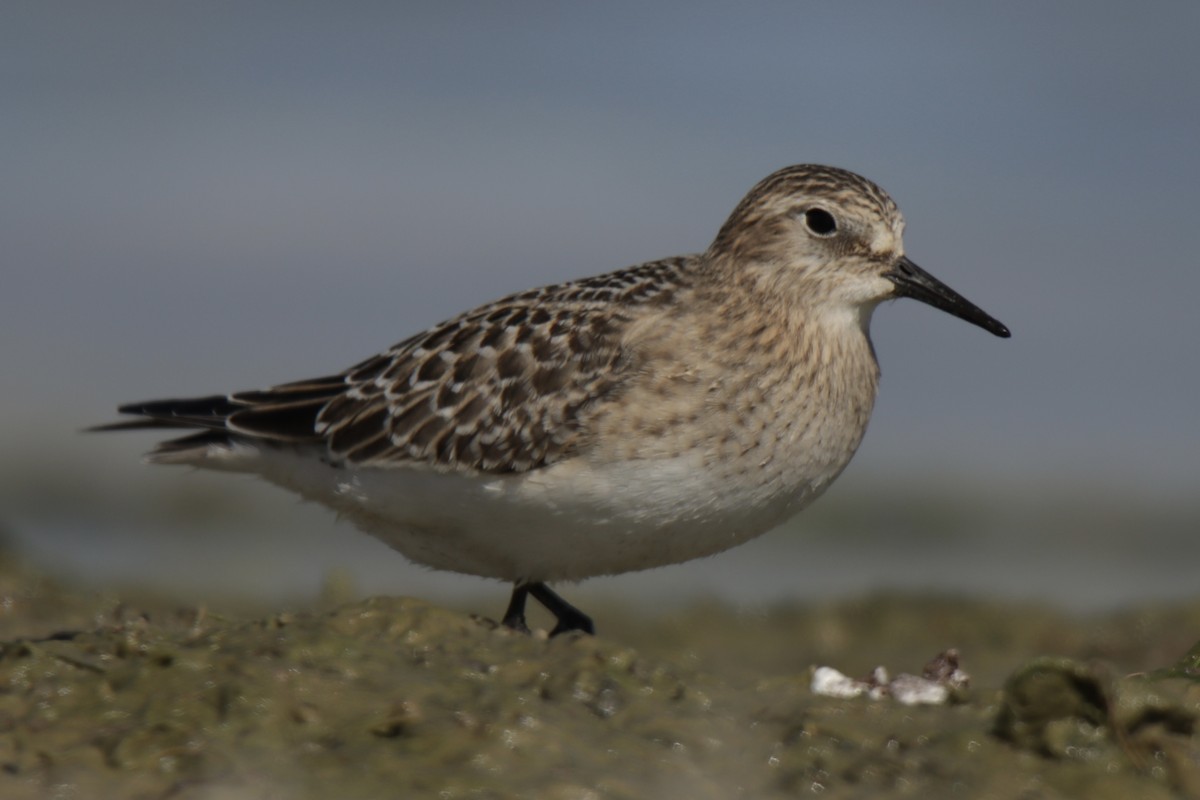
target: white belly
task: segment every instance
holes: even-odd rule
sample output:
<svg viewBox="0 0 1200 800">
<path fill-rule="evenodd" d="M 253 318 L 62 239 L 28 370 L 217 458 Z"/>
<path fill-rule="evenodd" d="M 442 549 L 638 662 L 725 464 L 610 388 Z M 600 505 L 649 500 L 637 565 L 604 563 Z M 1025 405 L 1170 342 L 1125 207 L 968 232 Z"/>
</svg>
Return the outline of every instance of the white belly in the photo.
<svg viewBox="0 0 1200 800">
<path fill-rule="evenodd" d="M 738 545 L 780 524 L 819 494 L 844 464 L 820 470 L 792 470 L 810 479 L 799 485 L 777 469 L 764 468 L 741 474 L 705 469 L 697 455 L 596 466 L 578 458 L 519 476 L 464 476 L 409 469 L 334 468 L 316 461 L 297 464 L 294 455 L 269 452 L 255 453 L 253 472 L 333 508 L 415 562 L 435 568 L 508 580 L 558 581 L 651 568 L 713 554 Z"/>
</svg>

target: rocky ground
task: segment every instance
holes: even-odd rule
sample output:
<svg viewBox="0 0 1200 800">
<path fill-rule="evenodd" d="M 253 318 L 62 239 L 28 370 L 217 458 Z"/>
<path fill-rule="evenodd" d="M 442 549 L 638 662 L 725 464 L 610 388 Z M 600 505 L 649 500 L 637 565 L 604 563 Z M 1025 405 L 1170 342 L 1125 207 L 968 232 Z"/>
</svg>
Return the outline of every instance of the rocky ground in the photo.
<svg viewBox="0 0 1200 800">
<path fill-rule="evenodd" d="M 1200 798 L 1199 651 L 1184 655 L 1200 633 L 1200 605 L 1085 618 L 1061 616 L 1042 609 L 933 597 L 887 596 L 825 606 L 781 607 L 750 616 L 716 605 L 650 617 L 619 605 L 587 609 L 599 620 L 600 637 L 518 635 L 485 620 L 406 598 L 375 598 L 269 614 L 206 611 L 158 598 L 73 591 L 6 556 L 0 559 L 0 796 L 7 798 L 777 798 L 819 795 L 832 798 Z M 877 665 L 912 673 L 947 646 L 957 648 L 972 685 L 941 706 L 905 706 L 890 697 L 822 698 L 809 689 L 814 666 L 827 665 L 861 678 Z"/>
</svg>

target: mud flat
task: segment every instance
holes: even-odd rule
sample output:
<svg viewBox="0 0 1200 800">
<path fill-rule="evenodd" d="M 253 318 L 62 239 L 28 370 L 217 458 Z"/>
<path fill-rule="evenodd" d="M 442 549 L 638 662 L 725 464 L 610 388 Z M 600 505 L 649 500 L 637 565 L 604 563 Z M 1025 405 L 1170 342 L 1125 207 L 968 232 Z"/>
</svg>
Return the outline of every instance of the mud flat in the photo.
<svg viewBox="0 0 1200 800">
<path fill-rule="evenodd" d="M 1200 631 L 1200 604 L 1095 617 L 1066 617 L 1042 609 L 938 597 L 884 596 L 831 605 L 778 607 L 749 616 L 715 604 L 652 619 L 620 606 L 587 608 L 602 624 L 602 636 L 554 639 L 514 634 L 491 622 L 408 598 L 372 598 L 331 607 L 264 614 L 221 614 L 164 600 L 73 591 L 8 557 L 0 558 L 0 796 L 7 798 L 735 798 L 1146 798 L 1200 797 L 1199 650 L 1185 656 Z M 818 697 L 810 689 L 814 665 L 829 665 L 858 678 L 880 663 L 895 671 L 919 672 L 924 660 L 951 645 L 958 649 L 972 685 L 945 704 L 906 706 L 889 697 Z"/>
</svg>

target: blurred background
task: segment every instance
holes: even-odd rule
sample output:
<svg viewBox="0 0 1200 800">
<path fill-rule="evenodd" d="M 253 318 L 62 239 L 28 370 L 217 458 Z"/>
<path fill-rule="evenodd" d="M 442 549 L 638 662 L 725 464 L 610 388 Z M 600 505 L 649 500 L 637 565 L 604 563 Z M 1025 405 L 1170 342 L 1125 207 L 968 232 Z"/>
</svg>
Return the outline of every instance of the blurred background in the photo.
<svg viewBox="0 0 1200 800">
<path fill-rule="evenodd" d="M 0 25 L 0 363 L 4 382 L 0 453 L 0 527 L 10 546 L 81 585 L 146 584 L 198 598 L 225 591 L 275 601 L 313 596 L 334 575 L 364 593 L 413 594 L 499 614 L 508 590 L 480 580 L 419 570 L 325 511 L 252 479 L 143 466 L 152 435 L 82 436 L 82 427 L 111 420 L 118 402 L 258 387 L 337 371 L 431 324 L 504 293 L 704 248 L 745 190 L 771 171 L 794 162 L 825 162 L 861 172 L 891 192 L 907 216 L 909 256 L 1010 326 L 1007 342 L 908 300 L 879 308 L 872 328 L 884 378 L 871 428 L 855 461 L 824 498 L 784 529 L 716 559 L 589 583 L 569 597 L 652 598 L 658 608 L 704 596 L 749 606 L 895 589 L 948 591 L 1091 610 L 1196 597 L 1200 544 L 1200 424 L 1197 420 L 1200 271 L 1193 239 L 1199 198 L 1200 7 L 1193 3 L 1021 3 L 985 7 L 937 3 L 426 3 L 10 3 Z"/>
</svg>

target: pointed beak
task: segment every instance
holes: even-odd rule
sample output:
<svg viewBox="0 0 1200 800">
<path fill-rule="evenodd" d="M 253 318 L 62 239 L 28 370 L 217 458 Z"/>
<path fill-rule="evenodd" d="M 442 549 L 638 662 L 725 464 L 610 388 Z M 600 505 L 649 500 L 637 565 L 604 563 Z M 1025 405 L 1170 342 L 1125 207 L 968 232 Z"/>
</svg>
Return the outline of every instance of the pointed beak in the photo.
<svg viewBox="0 0 1200 800">
<path fill-rule="evenodd" d="M 885 276 L 895 284 L 897 297 L 910 297 L 935 307 L 980 327 L 999 337 L 1008 338 L 1011 334 L 1007 327 L 914 263 L 906 257 L 902 257 Z"/>
</svg>

